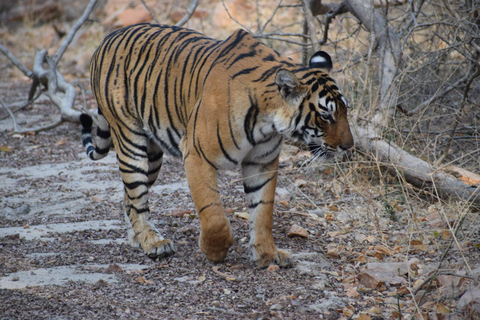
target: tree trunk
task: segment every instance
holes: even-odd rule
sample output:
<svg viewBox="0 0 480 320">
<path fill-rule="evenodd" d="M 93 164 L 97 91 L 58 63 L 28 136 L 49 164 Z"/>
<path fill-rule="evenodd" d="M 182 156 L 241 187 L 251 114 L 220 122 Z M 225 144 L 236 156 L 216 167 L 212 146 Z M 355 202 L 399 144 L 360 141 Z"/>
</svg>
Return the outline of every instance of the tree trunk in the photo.
<svg viewBox="0 0 480 320">
<path fill-rule="evenodd" d="M 380 54 L 380 61 L 378 73 L 380 87 L 379 92 L 380 96 L 378 109 L 372 119 L 373 123 L 380 128 L 387 127 L 393 118 L 398 96 L 398 89 L 395 83 L 395 79 L 398 73 L 401 62 L 401 48 L 399 35 L 389 26 L 385 16 L 381 14 L 378 10 L 374 8 L 374 4 L 370 1 L 358 0 L 345 0 L 344 3 L 348 9 L 366 28 L 373 35 L 378 47 L 378 51 Z"/>
</svg>

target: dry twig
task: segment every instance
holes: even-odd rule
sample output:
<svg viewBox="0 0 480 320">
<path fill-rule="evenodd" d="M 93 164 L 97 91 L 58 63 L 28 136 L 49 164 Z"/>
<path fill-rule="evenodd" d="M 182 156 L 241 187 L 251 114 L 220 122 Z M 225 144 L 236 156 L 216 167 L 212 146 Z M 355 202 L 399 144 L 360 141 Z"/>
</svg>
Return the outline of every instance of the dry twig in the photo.
<svg viewBox="0 0 480 320">
<path fill-rule="evenodd" d="M 213 267 L 212 268 L 213 272 L 215 273 L 224 279 L 228 281 L 242 281 L 243 279 L 239 277 L 237 277 L 233 275 L 227 274 L 219 271 L 220 267 L 221 266 L 215 266 Z"/>
</svg>

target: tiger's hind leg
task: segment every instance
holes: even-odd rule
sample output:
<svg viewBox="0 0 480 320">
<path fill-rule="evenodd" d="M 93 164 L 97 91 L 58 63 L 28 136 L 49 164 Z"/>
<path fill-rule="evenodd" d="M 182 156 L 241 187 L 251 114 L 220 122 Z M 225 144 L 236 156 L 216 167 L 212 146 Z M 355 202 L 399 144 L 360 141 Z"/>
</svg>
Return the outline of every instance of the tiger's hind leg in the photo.
<svg viewBox="0 0 480 320">
<path fill-rule="evenodd" d="M 134 246 L 140 246 L 144 251 L 146 255 L 153 259 L 166 257 L 173 254 L 177 251 L 172 241 L 164 238 L 156 227 L 149 221 L 150 217 L 150 211 L 148 205 L 148 191 L 150 186 L 155 182 L 161 167 L 163 153 L 158 146 L 147 137 L 131 133 L 128 136 L 124 131 L 121 135 L 115 134 L 117 150 L 117 156 L 125 191 L 124 204 L 124 211 L 127 223 L 130 227 L 128 234 L 130 243 Z M 117 138 L 122 136 L 122 140 Z"/>
</svg>

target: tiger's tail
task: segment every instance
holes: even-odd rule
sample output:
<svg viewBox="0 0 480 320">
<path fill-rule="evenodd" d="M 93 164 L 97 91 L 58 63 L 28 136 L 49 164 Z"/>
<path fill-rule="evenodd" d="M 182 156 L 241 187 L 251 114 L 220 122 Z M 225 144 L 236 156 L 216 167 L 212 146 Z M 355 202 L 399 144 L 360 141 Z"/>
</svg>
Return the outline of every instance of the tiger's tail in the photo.
<svg viewBox="0 0 480 320">
<path fill-rule="evenodd" d="M 109 126 L 104 116 L 99 114 L 98 121 L 97 135 L 95 141 L 96 145 L 93 144 L 91 130 L 92 132 L 92 125 L 93 121 L 91 116 L 87 114 L 80 114 L 80 121 L 82 125 L 82 143 L 85 148 L 88 157 L 93 160 L 98 160 L 104 158 L 108 154 L 112 140 L 110 135 Z"/>
</svg>

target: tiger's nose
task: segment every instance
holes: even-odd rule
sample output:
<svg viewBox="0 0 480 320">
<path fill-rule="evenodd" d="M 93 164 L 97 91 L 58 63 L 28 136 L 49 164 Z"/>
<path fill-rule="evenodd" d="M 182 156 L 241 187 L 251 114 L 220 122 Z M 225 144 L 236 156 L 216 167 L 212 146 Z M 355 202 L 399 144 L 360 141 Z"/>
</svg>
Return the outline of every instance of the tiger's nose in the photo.
<svg viewBox="0 0 480 320">
<path fill-rule="evenodd" d="M 350 141 L 346 143 L 341 144 L 339 147 L 344 151 L 351 149 L 354 145 L 353 138 L 352 141 Z"/>
<path fill-rule="evenodd" d="M 349 129 L 348 132 L 349 133 L 345 133 L 341 143 L 339 146 L 341 149 L 345 151 L 352 148 L 354 145 L 354 139 Z"/>
</svg>

